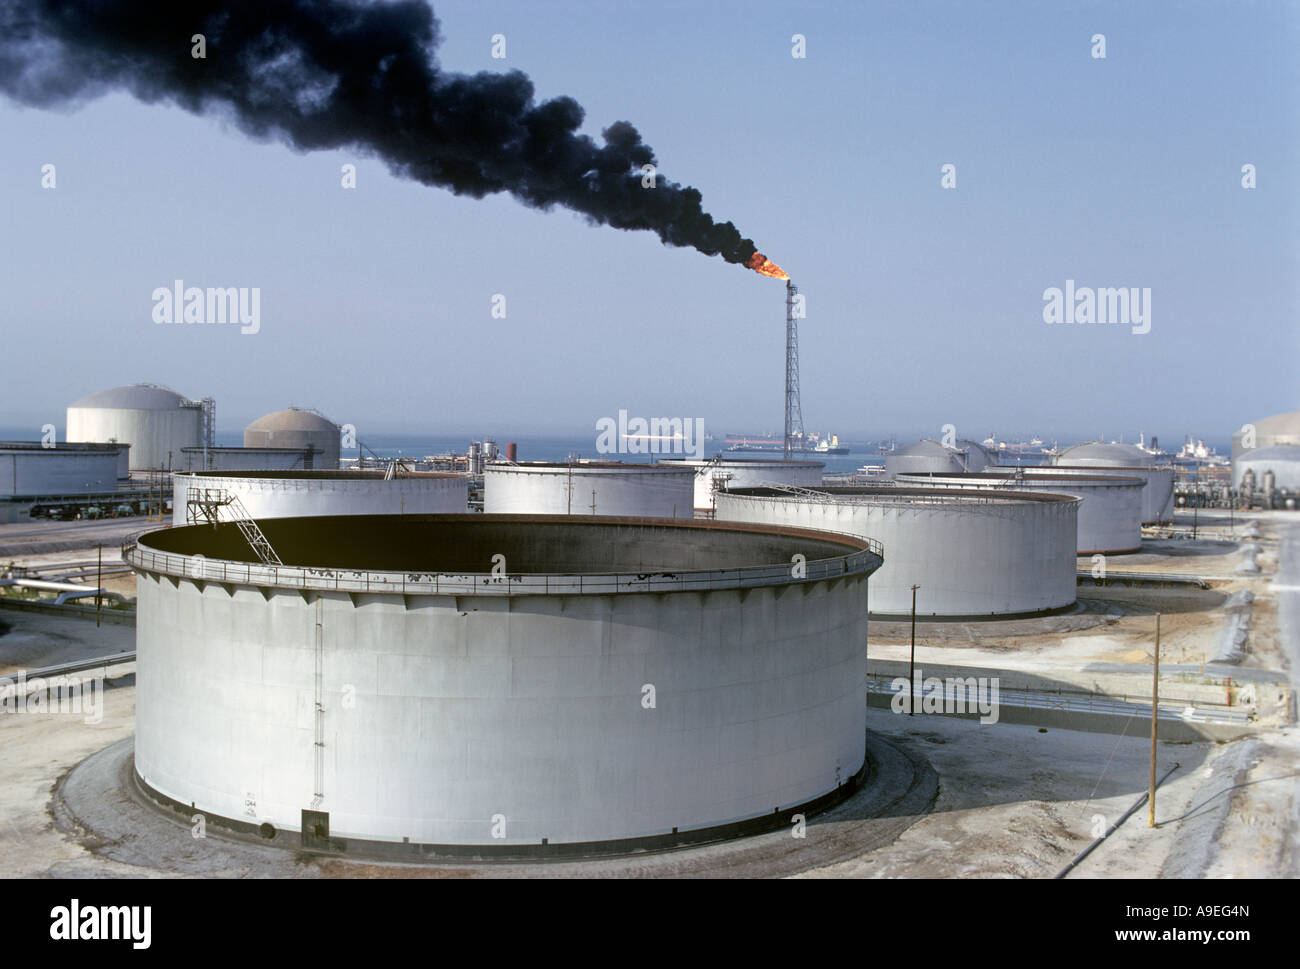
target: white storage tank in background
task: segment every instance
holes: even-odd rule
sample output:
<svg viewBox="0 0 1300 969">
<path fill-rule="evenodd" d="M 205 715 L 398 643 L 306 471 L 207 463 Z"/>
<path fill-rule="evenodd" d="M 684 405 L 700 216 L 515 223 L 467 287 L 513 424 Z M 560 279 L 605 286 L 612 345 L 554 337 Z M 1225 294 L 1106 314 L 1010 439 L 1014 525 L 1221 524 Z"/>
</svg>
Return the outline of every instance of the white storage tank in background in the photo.
<svg viewBox="0 0 1300 969">
<path fill-rule="evenodd" d="M 118 442 L 130 445 L 130 469 L 134 471 L 173 469 L 181 466 L 183 447 L 202 445 L 204 433 L 204 402 L 188 399 L 167 388 L 149 383 L 113 388 L 88 395 L 67 408 L 67 442 Z"/>
<path fill-rule="evenodd" d="M 290 408 L 265 415 L 249 424 L 244 431 L 244 446 L 248 448 L 290 448 L 300 450 L 312 447 L 316 452 L 312 467 L 321 470 L 336 470 L 339 466 L 341 435 L 340 427 L 314 411 L 298 408 Z"/>
<path fill-rule="evenodd" d="M 1172 467 L 1136 466 L 1127 467 L 1095 465 L 1071 465 L 1058 464 L 1033 468 L 1035 474 L 1056 475 L 1101 474 L 1128 477 L 1141 478 L 1146 484 L 1142 492 L 1141 520 L 1144 525 L 1172 521 L 1174 514 L 1174 490 L 1175 472 Z"/>
<path fill-rule="evenodd" d="M 1300 490 L 1300 446 L 1274 445 L 1247 449 L 1233 462 L 1233 474 L 1244 476 L 1247 471 L 1253 472 L 1254 492 L 1266 491 L 1266 474 L 1272 472 L 1272 486 L 1278 490 L 1295 491 Z"/>
<path fill-rule="evenodd" d="M 814 495 L 793 495 L 762 487 L 722 491 L 716 495 L 717 519 L 841 532 L 874 539 L 883 545 L 885 563 L 870 582 L 869 607 L 873 614 L 907 614 L 911 608 L 912 584 L 920 585 L 916 601 L 918 615 L 958 617 L 1036 613 L 1071 606 L 1076 600 L 1076 544 L 1079 498 L 1045 493 L 931 488 L 838 486 L 817 488 Z"/>
<path fill-rule="evenodd" d="M 382 470 L 293 471 L 174 473 L 173 522 L 179 526 L 195 519 L 188 508 L 189 498 L 199 492 L 211 492 L 210 500 L 219 500 L 218 492 L 237 496 L 249 516 L 257 520 L 299 516 L 468 514 L 468 474 L 409 471 L 388 479 Z M 227 510 L 220 511 L 221 521 L 232 520 L 233 514 Z"/>
<path fill-rule="evenodd" d="M 791 487 L 815 487 L 821 484 L 824 463 L 810 460 L 793 460 L 728 458 L 720 456 L 712 459 L 668 458 L 661 461 L 660 465 L 692 468 L 695 472 L 694 501 L 696 511 L 711 514 L 713 510 L 713 494 L 717 489 L 725 487 L 737 488 L 764 485 L 779 485 Z"/>
<path fill-rule="evenodd" d="M 484 470 L 484 513 L 491 514 L 567 515 L 591 515 L 625 517 L 662 517 L 693 518 L 695 477 L 693 469 L 667 465 L 593 461 L 569 463 L 489 463 Z"/>
<path fill-rule="evenodd" d="M 1077 554 L 1107 553 L 1114 554 L 1137 551 L 1141 544 L 1142 494 L 1146 481 L 1135 477 L 1096 473 L 1043 474 L 1034 469 L 1008 475 L 999 469 L 984 472 L 952 475 L 923 474 L 901 475 L 896 479 L 900 485 L 946 487 L 977 489 L 1000 488 L 1013 491 L 1050 492 L 1075 495 L 1083 500 L 1078 512 Z"/>
<path fill-rule="evenodd" d="M 1155 467 L 1155 455 L 1136 445 L 1119 443 L 1099 442 L 1083 443 L 1066 448 L 1054 457 L 1052 461 L 1054 465 L 1116 468 Z"/>
<path fill-rule="evenodd" d="M 1248 426 L 1252 436 L 1248 437 L 1244 427 L 1233 434 L 1231 451 L 1232 467 L 1232 480 L 1234 489 L 1240 489 L 1247 466 L 1241 462 L 1243 458 L 1259 458 L 1251 452 L 1278 447 L 1295 448 L 1300 446 L 1300 411 L 1292 411 L 1256 420 Z M 1285 465 L 1290 463 L 1292 452 L 1282 451 L 1265 460 L 1275 462 L 1281 457 Z M 1262 475 L 1267 468 L 1256 468 L 1255 491 L 1262 491 Z M 1291 475 L 1288 467 L 1281 467 L 1281 474 L 1285 477 Z M 1280 489 L 1288 487 L 1275 480 L 1275 487 Z"/>
<path fill-rule="evenodd" d="M 318 467 L 316 459 L 320 457 L 320 453 L 316 448 L 243 447 L 224 446 L 220 447 L 190 447 L 182 449 L 183 457 L 181 471 L 247 471 L 270 470 L 314 470 Z"/>
</svg>

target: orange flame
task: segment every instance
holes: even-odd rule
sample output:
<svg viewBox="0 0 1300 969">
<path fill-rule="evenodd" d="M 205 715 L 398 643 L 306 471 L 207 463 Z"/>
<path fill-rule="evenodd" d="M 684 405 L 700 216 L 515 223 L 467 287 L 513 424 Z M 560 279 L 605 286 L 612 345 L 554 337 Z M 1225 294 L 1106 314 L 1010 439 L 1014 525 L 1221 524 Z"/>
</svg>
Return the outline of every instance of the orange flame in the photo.
<svg viewBox="0 0 1300 969">
<path fill-rule="evenodd" d="M 756 251 L 745 265 L 752 270 L 762 275 L 783 280 L 787 280 L 791 277 L 778 266 L 761 253 Z"/>
</svg>

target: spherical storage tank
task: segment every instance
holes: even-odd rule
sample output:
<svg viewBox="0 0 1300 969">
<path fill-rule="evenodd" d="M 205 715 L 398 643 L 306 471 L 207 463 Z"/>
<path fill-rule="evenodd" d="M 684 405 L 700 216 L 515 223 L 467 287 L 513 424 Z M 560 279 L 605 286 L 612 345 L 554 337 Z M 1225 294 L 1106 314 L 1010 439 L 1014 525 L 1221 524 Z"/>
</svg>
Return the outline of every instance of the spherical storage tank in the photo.
<svg viewBox="0 0 1300 969">
<path fill-rule="evenodd" d="M 490 463 L 484 469 L 484 511 L 489 514 L 592 515 L 631 517 L 694 517 L 694 469 L 668 465 L 612 462 L 562 463 L 531 462 L 527 463 Z"/>
<path fill-rule="evenodd" d="M 291 408 L 266 415 L 249 424 L 244 431 L 244 446 L 248 448 L 313 448 L 318 452 L 313 458 L 313 469 L 334 470 L 338 468 L 340 453 L 340 428 L 322 416 L 312 411 L 296 408 Z"/>
<path fill-rule="evenodd" d="M 390 478 L 379 470 L 350 470 L 316 471 L 292 470 L 287 471 L 203 472 L 173 474 L 173 523 L 179 525 L 202 519 L 200 509 L 191 507 L 191 499 L 220 500 L 226 495 L 236 496 L 249 516 L 255 519 L 334 515 L 413 515 L 468 512 L 469 477 L 465 474 L 434 472 L 403 473 Z M 220 520 L 231 520 L 233 512 L 220 510 Z"/>
<path fill-rule="evenodd" d="M 717 493 L 717 519 L 845 532 L 878 540 L 884 548 L 885 564 L 870 580 L 869 607 L 872 614 L 905 614 L 911 611 L 912 584 L 920 585 L 916 601 L 919 616 L 1007 615 L 1040 612 L 1069 606 L 1076 601 L 1076 534 L 1079 499 L 1066 495 L 1009 491 L 854 486 L 817 488 L 818 495 L 793 495 L 765 488 L 731 489 Z"/>
<path fill-rule="evenodd" d="M 203 402 L 188 399 L 166 388 L 148 383 L 113 388 L 88 395 L 67 408 L 67 440 L 71 442 L 120 442 L 130 445 L 130 470 L 157 470 L 181 466 L 182 448 L 201 444 L 203 437 Z"/>
<path fill-rule="evenodd" d="M 318 845 L 397 856 L 620 850 L 688 842 L 790 821 L 790 810 L 828 805 L 865 777 L 867 578 L 883 561 L 870 542 L 850 536 L 714 522 L 476 515 L 272 519 L 262 529 L 283 565 L 260 565 L 234 524 L 182 526 L 148 533 L 124 553 L 138 577 L 135 775 L 143 790 L 165 807 L 295 847 Z"/>
<path fill-rule="evenodd" d="M 737 488 L 764 485 L 779 485 L 797 487 L 815 487 L 820 485 L 824 463 L 810 460 L 793 460 L 726 458 L 711 459 L 671 458 L 661 460 L 660 465 L 689 466 L 695 471 L 694 502 L 697 511 L 712 511 L 714 491 L 724 487 Z"/>
<path fill-rule="evenodd" d="M 1077 529 L 1077 554 L 1137 552 L 1141 543 L 1142 493 L 1146 483 L 1142 478 L 1097 473 L 1045 474 L 1036 469 L 1031 472 L 1006 474 L 1001 470 L 949 475 L 927 474 L 899 475 L 896 479 L 900 485 L 925 486 L 977 489 L 1004 488 L 1008 490 L 1068 494 L 1082 499 L 1078 512 Z"/>
</svg>

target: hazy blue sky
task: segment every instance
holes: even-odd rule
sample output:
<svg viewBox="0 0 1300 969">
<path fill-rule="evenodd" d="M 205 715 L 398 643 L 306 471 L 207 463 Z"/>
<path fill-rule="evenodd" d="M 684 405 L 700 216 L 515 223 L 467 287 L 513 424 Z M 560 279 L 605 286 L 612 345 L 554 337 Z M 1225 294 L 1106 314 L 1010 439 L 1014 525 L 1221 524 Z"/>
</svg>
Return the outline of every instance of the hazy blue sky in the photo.
<svg viewBox="0 0 1300 969">
<path fill-rule="evenodd" d="M 801 331 L 804 418 L 809 430 L 913 436 L 953 422 L 963 436 L 1119 437 L 1155 432 L 1171 445 L 1188 432 L 1221 441 L 1243 422 L 1300 406 L 1300 152 L 1300 6 L 1295 3 L 1048 3 L 480 2 L 435 2 L 445 38 L 439 57 L 449 71 L 523 69 L 544 98 L 567 93 L 584 106 L 591 135 L 618 119 L 633 122 L 656 152 L 662 175 L 700 188 L 708 212 L 735 225 L 792 274 L 808 299 Z M 779 430 L 782 418 L 784 285 L 688 249 L 665 248 L 652 234 L 592 227 L 566 210 L 532 211 L 505 195 L 477 201 L 390 177 L 381 162 L 346 152 L 303 154 L 246 139 L 231 123 L 114 94 L 69 111 L 33 111 L 0 99 L 1 286 L 0 426 L 62 424 L 66 404 L 93 390 L 143 379 L 216 400 L 222 429 L 294 403 L 363 429 L 496 434 L 583 430 L 608 414 L 703 417 L 710 432 Z M 261 330 L 153 324 L 151 292 L 180 278 L 188 285 L 261 287 Z M 1151 288 L 1151 327 L 1045 325 L 1043 291 L 1070 278 L 1079 286 Z M 340 166 L 358 164 L 358 188 L 341 189 Z M 57 189 L 40 188 L 43 164 L 57 165 Z M 956 165 L 957 188 L 941 188 L 941 165 Z M 491 298 L 506 295 L 507 319 L 491 319 Z M 489 56 L 495 33 L 506 35 L 506 60 Z M 1091 57 L 1093 33 L 1106 35 L 1106 59 Z M 806 35 L 806 58 L 791 57 L 792 34 Z M 1241 187 L 1245 163 L 1256 165 L 1258 188 Z"/>
</svg>

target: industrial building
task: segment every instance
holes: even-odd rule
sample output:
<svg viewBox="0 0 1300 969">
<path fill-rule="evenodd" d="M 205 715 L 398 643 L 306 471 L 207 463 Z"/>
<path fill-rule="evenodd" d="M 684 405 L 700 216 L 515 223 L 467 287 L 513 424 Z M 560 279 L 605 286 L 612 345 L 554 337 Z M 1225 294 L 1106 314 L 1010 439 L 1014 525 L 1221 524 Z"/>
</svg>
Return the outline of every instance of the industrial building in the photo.
<svg viewBox="0 0 1300 969">
<path fill-rule="evenodd" d="M 299 408 L 290 408 L 268 414 L 254 421 L 245 428 L 243 441 L 245 448 L 284 448 L 302 451 L 310 448 L 315 456 L 312 468 L 324 470 L 338 470 L 341 444 L 340 427 L 315 411 Z"/>
<path fill-rule="evenodd" d="M 808 460 L 791 460 L 726 458 L 720 456 L 709 459 L 665 458 L 660 465 L 691 467 L 695 471 L 694 502 L 696 512 L 711 515 L 714 509 L 713 494 L 722 487 L 738 488 L 765 485 L 781 485 L 793 487 L 815 487 L 821 484 L 824 462 Z"/>
<path fill-rule="evenodd" d="M 130 447 L 124 444 L 79 443 L 59 443 L 48 446 L 38 441 L 26 442 L 0 442 L 0 523 L 25 520 L 33 506 L 70 497 L 114 496 L 118 489 L 119 478 Z"/>
<path fill-rule="evenodd" d="M 851 486 L 823 487 L 796 494 L 768 488 L 727 489 L 717 493 L 717 519 L 841 532 L 875 539 L 883 545 L 886 564 L 870 579 L 869 608 L 872 614 L 906 614 L 912 609 L 912 585 L 919 585 L 916 604 L 917 615 L 957 617 L 1037 613 L 1068 607 L 1076 601 L 1076 537 L 1080 500 L 1071 496 L 1034 492 Z"/>
<path fill-rule="evenodd" d="M 403 473 L 390 477 L 378 470 L 350 470 L 316 471 L 293 470 L 287 471 L 211 472 L 178 473 L 173 475 L 173 523 L 179 525 L 208 519 L 209 514 L 224 522 L 247 516 L 257 520 L 302 516 L 375 515 L 419 515 L 468 512 L 469 477 L 465 474 L 432 472 Z"/>
<path fill-rule="evenodd" d="M 594 515 L 632 517 L 692 518 L 694 514 L 695 470 L 672 465 L 614 462 L 585 462 L 563 463 L 530 462 L 522 464 L 490 463 L 484 469 L 484 511 L 489 514 L 572 515 Z"/>
<path fill-rule="evenodd" d="M 1247 468 L 1255 471 L 1255 491 L 1263 491 L 1262 474 L 1272 468 L 1276 482 L 1279 472 L 1289 477 L 1295 452 L 1291 450 L 1275 451 L 1270 450 L 1279 447 L 1290 449 L 1300 448 L 1300 411 L 1292 411 L 1257 420 L 1233 434 L 1231 451 L 1233 488 L 1239 491 L 1243 490 L 1243 479 Z M 1252 452 L 1268 449 L 1270 453 L 1260 461 L 1260 455 Z M 1276 487 L 1280 489 L 1288 487 L 1277 481 Z M 1249 463 L 1243 463 L 1243 459 L 1250 459 Z M 1253 446 L 1246 447 L 1253 440 Z"/>
<path fill-rule="evenodd" d="M 282 565 L 262 565 L 234 525 L 174 527 L 149 533 L 123 551 L 138 580 L 135 776 L 148 796 L 188 817 L 202 811 L 210 825 L 261 835 L 276 844 L 372 852 L 411 859 L 444 853 L 545 853 L 558 847 L 585 853 L 687 843 L 789 822 L 791 811 L 827 805 L 854 788 L 865 772 L 867 579 L 883 562 L 877 545 L 851 536 L 734 523 L 484 516 L 277 518 L 262 525 Z"/>
<path fill-rule="evenodd" d="M 168 470 L 181 466 L 183 448 L 214 443 L 214 404 L 211 397 L 194 401 L 160 385 L 142 383 L 108 389 L 85 396 L 67 408 L 66 440 L 71 442 L 121 443 L 130 445 L 130 471 Z"/>
<path fill-rule="evenodd" d="M 958 440 L 953 447 L 926 438 L 891 452 L 885 458 L 886 474 L 890 476 L 909 473 L 957 473 L 982 471 L 997 462 L 983 446 L 973 441 Z"/>
<path fill-rule="evenodd" d="M 991 469 L 986 472 L 958 474 L 921 474 L 899 475 L 896 479 L 900 485 L 977 489 L 1004 488 L 1010 491 L 1048 492 L 1073 495 L 1081 499 L 1077 519 L 1077 554 L 1115 554 L 1137 551 L 1141 545 L 1142 492 L 1146 484 L 1143 478 L 1099 473 L 1040 473 L 1036 468 L 1032 471 L 1015 471 L 1008 475 L 1001 469 Z"/>
</svg>

